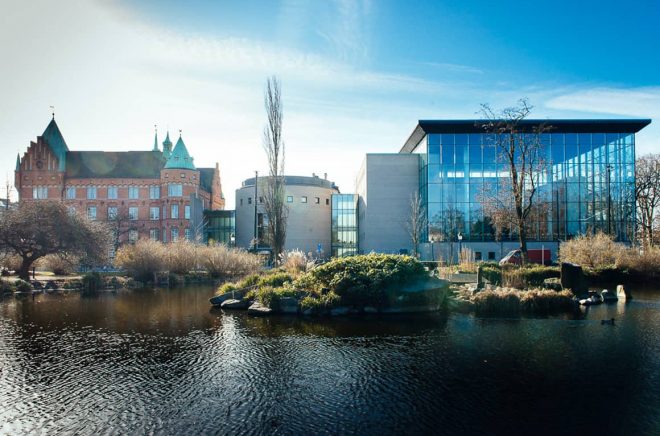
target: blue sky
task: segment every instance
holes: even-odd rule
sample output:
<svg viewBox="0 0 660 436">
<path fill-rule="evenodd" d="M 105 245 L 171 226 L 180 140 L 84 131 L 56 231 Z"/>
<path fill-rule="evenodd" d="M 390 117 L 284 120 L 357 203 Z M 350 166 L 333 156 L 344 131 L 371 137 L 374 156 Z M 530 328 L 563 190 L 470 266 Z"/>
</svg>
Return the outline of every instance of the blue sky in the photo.
<svg viewBox="0 0 660 436">
<path fill-rule="evenodd" d="M 56 2 L 37 0 L 32 2 L 8 1 L 0 18 L 0 56 L 7 61 L 0 71 L 0 150 L 6 157 L 22 152 L 46 126 L 50 105 L 56 105 L 57 119 L 71 149 L 123 150 L 151 148 L 154 123 L 161 131 L 183 129 L 184 139 L 198 166 L 220 165 L 228 207 L 233 207 L 233 191 L 256 170 L 266 170 L 260 139 L 265 117 L 261 95 L 266 76 L 277 73 L 283 84 L 288 174 L 327 173 L 345 193 L 353 190 L 354 178 L 365 152 L 396 152 L 420 118 L 473 118 L 481 102 L 502 108 L 526 96 L 535 107 L 534 117 L 590 118 L 638 117 L 653 118 L 654 123 L 638 135 L 638 153 L 660 151 L 660 129 L 654 118 L 660 117 L 660 6 L 657 1 L 608 2 L 604 1 L 505 2 L 479 1 L 243 1 L 239 2 L 150 0 L 133 2 L 67 0 Z M 12 175 L 14 158 L 2 161 L 0 171 Z"/>
</svg>

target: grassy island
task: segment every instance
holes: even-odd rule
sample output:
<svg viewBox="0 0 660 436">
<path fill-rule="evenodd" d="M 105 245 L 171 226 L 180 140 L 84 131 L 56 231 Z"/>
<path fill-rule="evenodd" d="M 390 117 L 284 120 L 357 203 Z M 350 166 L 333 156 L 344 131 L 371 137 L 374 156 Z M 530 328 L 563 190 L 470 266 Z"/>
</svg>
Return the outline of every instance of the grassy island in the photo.
<svg viewBox="0 0 660 436">
<path fill-rule="evenodd" d="M 321 265 L 310 267 L 301 265 L 293 266 L 286 264 L 282 268 L 260 274 L 253 274 L 236 283 L 227 283 L 219 288 L 218 295 L 235 301 L 256 302 L 274 311 L 311 314 L 362 312 L 408 312 L 438 310 L 444 303 L 447 287 L 444 281 L 433 278 L 419 261 L 409 256 L 378 254 L 369 254 L 335 259 Z M 216 302 L 223 303 L 220 297 Z"/>
</svg>

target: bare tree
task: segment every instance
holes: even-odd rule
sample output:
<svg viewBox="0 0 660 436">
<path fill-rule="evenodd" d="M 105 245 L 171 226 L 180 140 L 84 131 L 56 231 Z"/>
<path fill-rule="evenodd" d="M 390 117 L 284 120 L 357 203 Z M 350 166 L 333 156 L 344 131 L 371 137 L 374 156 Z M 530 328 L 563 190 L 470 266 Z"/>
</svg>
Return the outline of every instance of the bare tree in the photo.
<svg viewBox="0 0 660 436">
<path fill-rule="evenodd" d="M 116 206 L 116 212 L 111 214 L 110 211 L 107 218 L 107 225 L 112 237 L 112 244 L 116 253 L 123 241 L 128 239 L 128 235 L 130 231 L 135 229 L 130 218 L 128 208 L 124 206 Z"/>
<path fill-rule="evenodd" d="M 422 236 L 427 229 L 428 222 L 426 209 L 422 198 L 417 191 L 411 195 L 410 202 L 410 214 L 406 222 L 406 228 L 409 234 L 413 248 L 413 256 L 418 257 L 418 247 L 421 241 Z"/>
<path fill-rule="evenodd" d="M 8 210 L 0 216 L 0 251 L 8 251 L 17 254 L 21 259 L 21 265 L 18 271 L 19 277 L 25 280 L 29 280 L 29 270 L 35 261 L 50 254 L 54 254 L 66 259 L 70 256 L 84 257 L 90 264 L 105 261 L 108 246 L 111 242 L 109 233 L 105 224 L 90 220 L 83 216 L 70 213 L 63 203 L 55 201 L 32 201 L 20 204 L 18 208 Z"/>
<path fill-rule="evenodd" d="M 8 176 L 7 174 L 5 185 L 6 200 L 5 209 L 9 209 L 10 204 L 11 194 L 13 190 L 13 186 L 10 181 Z"/>
<path fill-rule="evenodd" d="M 485 214 L 491 217 L 496 228 L 508 228 L 517 235 L 524 263 L 527 257 L 527 234 L 530 216 L 534 210 L 538 187 L 543 169 L 541 134 L 552 129 L 547 124 L 528 124 L 523 122 L 531 112 L 532 108 L 526 99 L 521 99 L 516 106 L 496 111 L 486 104 L 481 104 L 481 113 L 485 119 L 479 123 L 496 149 L 498 161 L 506 165 L 508 173 L 504 178 L 498 173 L 499 185 L 496 195 L 485 195 L 486 201 L 482 204 Z"/>
<path fill-rule="evenodd" d="M 286 225 L 288 212 L 285 202 L 284 170 L 285 148 L 282 138 L 282 130 L 283 112 L 280 83 L 276 76 L 267 79 L 264 98 L 264 103 L 267 116 L 267 124 L 264 129 L 263 146 L 268 159 L 269 175 L 266 184 L 264 199 L 264 208 L 268 218 L 267 229 L 267 234 L 276 263 L 283 250 L 286 238 Z"/>
<path fill-rule="evenodd" d="M 637 158 L 635 169 L 636 184 L 635 189 L 635 197 L 637 209 L 637 224 L 641 232 L 641 237 L 643 245 L 650 246 L 654 244 L 654 231 L 658 227 L 660 220 L 657 213 L 660 206 L 660 154 L 650 154 Z"/>
</svg>

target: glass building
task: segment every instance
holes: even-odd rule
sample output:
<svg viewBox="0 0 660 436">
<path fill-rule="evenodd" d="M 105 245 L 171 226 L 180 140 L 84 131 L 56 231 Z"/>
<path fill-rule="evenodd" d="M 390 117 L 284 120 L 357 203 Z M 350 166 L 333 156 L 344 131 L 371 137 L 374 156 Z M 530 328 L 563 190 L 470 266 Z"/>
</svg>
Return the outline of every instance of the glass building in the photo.
<svg viewBox="0 0 660 436">
<path fill-rule="evenodd" d="M 556 241 L 599 230 L 612 235 L 619 241 L 631 241 L 634 236 L 635 208 L 635 133 L 650 123 L 650 120 L 524 120 L 519 126 L 529 133 L 543 124 L 548 129 L 539 134 L 527 133 L 524 139 L 538 144 L 538 165 L 535 178 L 537 187 L 527 230 L 527 239 L 531 241 Z M 510 179 L 510 168 L 498 146 L 509 138 L 484 132 L 480 120 L 433 121 L 420 121 L 400 153 L 418 153 L 420 157 L 420 190 L 428 216 L 428 231 L 423 240 L 436 241 L 456 241 L 460 233 L 464 242 L 472 241 L 517 240 L 516 229 L 512 228 L 497 232 L 485 204 L 488 199 L 499 195 Z"/>
<path fill-rule="evenodd" d="M 332 203 L 331 233 L 331 248 L 333 257 L 355 255 L 358 251 L 358 195 L 354 194 L 333 194 L 331 199 Z"/>
<path fill-rule="evenodd" d="M 217 210 L 213 211 L 207 210 L 204 213 L 205 228 L 204 229 L 204 237 L 206 243 L 221 243 L 231 247 L 235 245 L 235 210 Z"/>
</svg>

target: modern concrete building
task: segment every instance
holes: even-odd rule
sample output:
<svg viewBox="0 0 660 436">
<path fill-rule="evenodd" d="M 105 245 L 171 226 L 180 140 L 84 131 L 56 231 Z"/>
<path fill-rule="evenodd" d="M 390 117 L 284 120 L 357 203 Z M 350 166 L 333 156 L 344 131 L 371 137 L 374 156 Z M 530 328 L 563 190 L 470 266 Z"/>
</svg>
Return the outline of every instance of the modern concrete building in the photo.
<svg viewBox="0 0 660 436">
<path fill-rule="evenodd" d="M 419 154 L 391 154 L 367 154 L 359 171 L 356 181 L 356 193 L 358 197 L 358 244 L 360 253 L 378 252 L 391 253 L 406 253 L 412 251 L 411 240 L 407 227 L 407 221 L 410 215 L 410 206 L 411 200 L 419 188 L 419 174 L 421 162 Z"/>
<path fill-rule="evenodd" d="M 150 238 L 167 242 L 183 237 L 192 238 L 201 234 L 203 210 L 222 210 L 224 205 L 218 165 L 208 168 L 196 168 L 180 135 L 173 149 L 168 133 L 161 151 L 156 136 L 151 150 L 117 152 L 97 151 L 74 151 L 70 150 L 53 116 L 45 131 L 32 142 L 24 154 L 16 158 L 15 184 L 20 201 L 59 200 L 64 202 L 71 212 L 86 214 L 90 219 L 110 222 L 118 242 L 133 242 L 140 238 Z"/>
<path fill-rule="evenodd" d="M 285 250 L 299 249 L 320 257 L 328 257 L 331 253 L 331 203 L 332 195 L 340 193 L 337 186 L 329 180 L 315 175 L 311 177 L 297 176 L 285 176 L 285 203 L 288 212 Z M 255 237 L 255 230 L 259 247 L 268 247 L 266 238 L 267 216 L 265 212 L 264 197 L 265 187 L 269 177 L 259 177 L 255 187 L 255 178 L 246 179 L 240 188 L 236 190 L 236 247 L 252 248 Z"/>
</svg>

